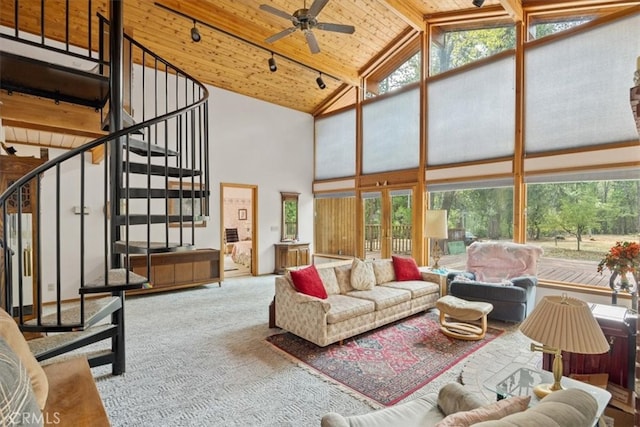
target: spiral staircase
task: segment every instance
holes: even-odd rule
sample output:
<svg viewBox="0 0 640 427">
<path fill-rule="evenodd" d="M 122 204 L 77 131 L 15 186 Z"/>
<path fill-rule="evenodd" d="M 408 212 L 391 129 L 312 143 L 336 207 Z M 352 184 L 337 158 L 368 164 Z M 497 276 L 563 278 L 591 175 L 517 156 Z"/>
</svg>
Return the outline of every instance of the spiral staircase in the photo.
<svg viewBox="0 0 640 427">
<path fill-rule="evenodd" d="M 40 34 L 25 31 L 18 1 L 14 0 L 13 30 L 0 33 L 2 44 L 46 51 L 51 55 L 95 64 L 89 71 L 0 49 L 0 88 L 9 94 L 18 93 L 44 98 L 50 105 L 42 114 L 55 114 L 55 103 L 70 103 L 95 108 L 97 118 L 110 133 L 47 161 L 11 183 L 0 197 L 0 252 L 2 271 L 0 278 L 2 308 L 13 315 L 23 332 L 36 337 L 28 342 L 37 359 L 42 361 L 104 341 L 97 351 L 86 352 L 91 366 L 111 364 L 113 375 L 125 372 L 125 291 L 150 285 L 148 278 L 132 273 L 127 267 L 132 255 L 147 256 L 147 272 L 151 272 L 150 253 L 191 250 L 196 246 L 195 224 L 208 215 L 209 197 L 208 170 L 208 92 L 206 87 L 123 32 L 123 7 L 120 1 L 111 0 L 109 19 L 92 12 L 91 0 L 70 2 L 75 9 L 82 3 L 86 9 L 86 47 L 73 46 L 69 38 L 70 19 L 77 20 L 77 15 L 66 10 L 66 40 L 52 41 L 45 37 L 44 23 Z M 33 247 L 26 248 L 22 238 L 25 233 L 33 233 Z M 52 22 L 42 1 L 40 22 Z M 91 161 L 96 152 L 105 154 L 97 166 Z M 67 297 L 69 286 L 78 288 L 77 296 Z M 89 205 L 104 207 L 85 214 Z M 73 215 L 68 207 L 78 205 L 79 212 Z M 32 214 L 32 221 L 26 221 L 25 213 Z M 79 31 L 75 20 L 74 31 Z"/>
</svg>

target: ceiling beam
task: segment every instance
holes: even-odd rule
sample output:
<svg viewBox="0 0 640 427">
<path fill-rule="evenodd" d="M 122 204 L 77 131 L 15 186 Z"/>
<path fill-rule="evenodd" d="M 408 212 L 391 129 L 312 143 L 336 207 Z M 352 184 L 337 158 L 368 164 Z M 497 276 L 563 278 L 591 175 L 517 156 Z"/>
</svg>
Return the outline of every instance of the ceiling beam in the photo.
<svg viewBox="0 0 640 427">
<path fill-rule="evenodd" d="M 521 0 L 499 0 L 504 9 L 515 22 L 522 22 L 524 19 L 524 14 L 522 6 Z"/>
<path fill-rule="evenodd" d="M 100 113 L 91 108 L 61 102 L 56 105 L 53 100 L 15 93 L 8 95 L 4 90 L 0 94 L 0 101 L 2 105 L 2 111 L 3 125 L 8 126 L 21 127 L 58 133 L 97 138 L 106 134 L 100 127 L 101 122 Z M 46 114 L 41 113 L 46 110 Z"/>
<path fill-rule="evenodd" d="M 416 30 L 419 31 L 424 31 L 425 27 L 425 23 L 424 18 L 421 12 L 415 9 L 405 0 L 380 0 L 381 3 L 386 6 L 389 10 Z"/>
</svg>

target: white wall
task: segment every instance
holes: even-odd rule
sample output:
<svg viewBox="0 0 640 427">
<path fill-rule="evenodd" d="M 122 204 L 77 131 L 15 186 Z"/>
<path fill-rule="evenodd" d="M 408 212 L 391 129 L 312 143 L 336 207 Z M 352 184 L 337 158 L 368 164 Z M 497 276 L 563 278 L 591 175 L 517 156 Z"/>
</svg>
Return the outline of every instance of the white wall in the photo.
<svg viewBox="0 0 640 427">
<path fill-rule="evenodd" d="M 210 131 L 211 209 L 211 217 L 205 232 L 204 240 L 208 246 L 218 248 L 220 240 L 220 183 L 258 185 L 257 213 L 257 248 L 259 261 L 258 274 L 273 273 L 275 260 L 273 243 L 280 241 L 281 191 L 299 192 L 300 228 L 300 241 L 313 241 L 313 196 L 311 191 L 313 178 L 313 116 L 216 88 L 210 88 L 211 100 L 209 109 Z"/>
</svg>

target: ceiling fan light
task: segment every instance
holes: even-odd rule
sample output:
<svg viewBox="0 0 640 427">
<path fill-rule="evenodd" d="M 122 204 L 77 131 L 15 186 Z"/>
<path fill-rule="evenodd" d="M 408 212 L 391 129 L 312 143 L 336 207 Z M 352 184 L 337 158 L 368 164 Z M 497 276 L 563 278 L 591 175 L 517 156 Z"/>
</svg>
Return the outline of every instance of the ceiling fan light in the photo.
<svg viewBox="0 0 640 427">
<path fill-rule="evenodd" d="M 268 59 L 268 63 L 270 71 L 273 72 L 277 71 L 277 65 L 272 53 L 272 57 Z"/>
<path fill-rule="evenodd" d="M 197 29 L 195 21 L 194 20 L 194 25 L 192 29 L 191 30 L 191 37 L 193 42 L 200 42 L 201 40 L 201 36 L 198 29 Z"/>
<path fill-rule="evenodd" d="M 482 7 L 485 0 L 473 0 L 472 3 L 474 6 L 478 7 Z"/>
<path fill-rule="evenodd" d="M 321 89 L 325 89 L 326 87 L 326 85 L 323 80 L 321 75 L 316 78 L 316 82 L 319 88 Z"/>
</svg>

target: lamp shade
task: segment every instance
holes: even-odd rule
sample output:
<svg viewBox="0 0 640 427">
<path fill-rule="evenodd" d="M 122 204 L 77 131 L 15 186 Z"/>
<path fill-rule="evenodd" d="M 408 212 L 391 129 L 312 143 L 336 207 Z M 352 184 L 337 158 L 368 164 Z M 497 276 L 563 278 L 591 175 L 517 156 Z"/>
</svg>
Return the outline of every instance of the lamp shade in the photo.
<svg viewBox="0 0 640 427">
<path fill-rule="evenodd" d="M 429 238 L 438 239 L 444 239 L 448 238 L 447 210 L 427 210 L 425 214 L 425 237 Z"/>
<path fill-rule="evenodd" d="M 546 346 L 565 351 L 586 354 L 599 354 L 609 351 L 609 345 L 588 304 L 582 300 L 564 295 L 560 296 L 545 296 L 537 305 L 520 327 L 521 332 L 531 339 Z"/>
</svg>

